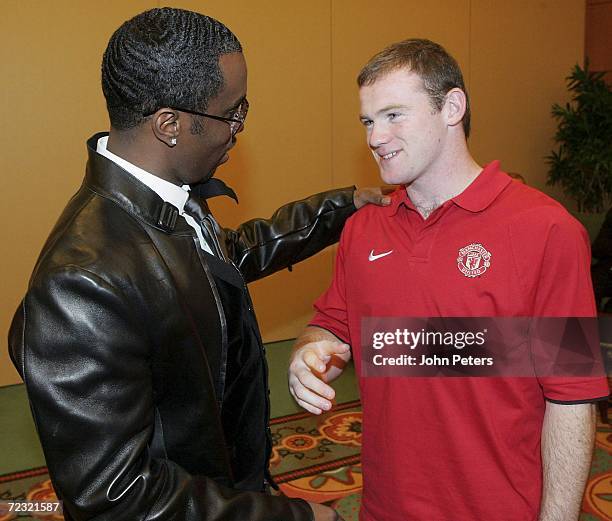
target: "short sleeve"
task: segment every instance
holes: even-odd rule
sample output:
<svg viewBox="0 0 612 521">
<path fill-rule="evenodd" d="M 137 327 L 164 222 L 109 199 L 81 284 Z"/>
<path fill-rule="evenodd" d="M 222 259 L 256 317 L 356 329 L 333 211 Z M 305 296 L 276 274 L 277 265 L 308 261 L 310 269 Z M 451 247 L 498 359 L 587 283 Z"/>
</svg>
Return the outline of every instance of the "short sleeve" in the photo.
<svg viewBox="0 0 612 521">
<path fill-rule="evenodd" d="M 526 294 L 531 298 L 532 317 L 596 317 L 596 309 L 590 273 L 591 258 L 589 240 L 585 229 L 562 208 L 551 208 L 549 215 L 538 223 L 532 223 L 530 233 L 534 235 L 529 239 L 540 242 L 540 246 L 531 249 L 536 252 L 540 260 L 527 256 L 515 251 L 519 273 L 529 273 L 525 278 L 534 277 L 531 291 L 527 290 Z M 578 403 L 594 401 L 607 397 L 609 393 L 607 381 L 602 371 L 602 377 L 542 377 L 538 378 L 546 399 L 558 403 Z M 516 230 L 512 235 L 515 237 L 520 233 Z"/>
</svg>

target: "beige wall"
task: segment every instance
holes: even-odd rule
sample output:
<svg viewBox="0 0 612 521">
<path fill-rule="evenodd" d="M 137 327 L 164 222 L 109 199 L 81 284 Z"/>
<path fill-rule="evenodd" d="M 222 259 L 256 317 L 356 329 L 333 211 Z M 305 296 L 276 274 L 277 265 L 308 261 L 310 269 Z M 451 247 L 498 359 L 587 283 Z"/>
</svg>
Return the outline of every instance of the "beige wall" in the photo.
<svg viewBox="0 0 612 521">
<path fill-rule="evenodd" d="M 358 104 L 355 77 L 361 65 L 384 45 L 410 36 L 427 37 L 441 42 L 456 56 L 464 70 L 473 103 L 473 137 L 470 144 L 479 162 L 499 158 L 507 169 L 522 172 L 531 184 L 542 187 L 547 169 L 543 157 L 551 150 L 554 125 L 549 115 L 551 103 L 566 101 L 564 78 L 583 53 L 585 5 L 583 0 L 512 0 L 448 0 L 432 2 L 385 0 L 375 3 L 364 0 L 313 0 L 306 2 L 279 0 L 224 0 L 169 2 L 137 0 L 72 0 L 5 0 L 0 29 L 4 41 L 0 49 L 0 65 L 3 79 L 0 109 L 5 118 L 0 133 L 3 198 L 0 214 L 2 221 L 2 302 L 0 328 L 4 338 L 40 248 L 63 205 L 80 184 L 85 160 L 84 139 L 108 126 L 99 84 L 99 62 L 110 33 L 125 19 L 151 6 L 170 5 L 197 10 L 222 19 L 241 38 L 249 66 L 249 98 L 252 103 L 247 125 L 229 162 L 218 174 L 238 190 L 242 202 L 238 207 L 228 200 L 213 203 L 220 221 L 231 226 L 251 217 L 270 214 L 279 204 L 332 186 L 378 183 L 377 171 L 364 144 L 363 132 L 358 122 Z M 251 286 L 266 341 L 294 336 L 309 318 L 312 300 L 325 288 L 331 275 L 332 251 L 328 251 L 300 265 Z M 0 385 L 19 381 L 9 361 L 3 339 L 0 356 Z"/>
</svg>

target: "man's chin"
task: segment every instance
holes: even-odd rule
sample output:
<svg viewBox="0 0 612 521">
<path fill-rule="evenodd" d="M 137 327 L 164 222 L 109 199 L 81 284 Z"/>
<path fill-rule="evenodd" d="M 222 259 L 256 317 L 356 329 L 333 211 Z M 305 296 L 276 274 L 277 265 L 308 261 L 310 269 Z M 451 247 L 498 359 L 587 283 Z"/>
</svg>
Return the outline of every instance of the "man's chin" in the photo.
<svg viewBox="0 0 612 521">
<path fill-rule="evenodd" d="M 229 156 L 226 152 L 218 164 L 217 167 L 225 163 L 229 160 Z"/>
<path fill-rule="evenodd" d="M 405 184 L 404 176 L 381 170 L 380 173 L 381 180 L 386 184 L 391 185 L 398 185 Z"/>
<path fill-rule="evenodd" d="M 201 179 L 194 183 L 190 183 L 191 187 L 201 185 L 209 181 L 214 175 L 217 167 L 215 167 L 211 170 L 204 176 Z"/>
<path fill-rule="evenodd" d="M 218 162 L 216 166 L 215 166 L 199 181 L 195 184 L 201 184 L 205 183 L 211 179 L 214 175 L 216 172 L 216 170 L 226 162 L 228 161 L 229 157 L 227 153 L 226 152 Z"/>
</svg>

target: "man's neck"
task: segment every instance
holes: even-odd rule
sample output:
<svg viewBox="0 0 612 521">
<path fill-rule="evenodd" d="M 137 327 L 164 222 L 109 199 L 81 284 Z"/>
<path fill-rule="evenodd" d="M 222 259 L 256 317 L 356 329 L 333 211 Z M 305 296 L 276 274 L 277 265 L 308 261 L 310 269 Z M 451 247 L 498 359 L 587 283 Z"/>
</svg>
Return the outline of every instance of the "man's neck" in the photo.
<svg viewBox="0 0 612 521">
<path fill-rule="evenodd" d="M 443 156 L 422 175 L 412 183 L 406 186 L 407 194 L 418 212 L 426 219 L 439 207 L 447 201 L 463 192 L 474 180 L 478 176 L 482 169 L 474 160 L 468 152 L 466 145 L 448 154 L 448 160 Z"/>
<path fill-rule="evenodd" d="M 146 143 L 140 134 L 135 131 L 119 131 L 111 129 L 109 136 L 107 147 L 109 151 L 136 166 L 162 179 L 174 184 L 181 185 L 175 180 L 166 175 L 165 160 L 162 154 L 157 151 L 156 143 Z"/>
</svg>

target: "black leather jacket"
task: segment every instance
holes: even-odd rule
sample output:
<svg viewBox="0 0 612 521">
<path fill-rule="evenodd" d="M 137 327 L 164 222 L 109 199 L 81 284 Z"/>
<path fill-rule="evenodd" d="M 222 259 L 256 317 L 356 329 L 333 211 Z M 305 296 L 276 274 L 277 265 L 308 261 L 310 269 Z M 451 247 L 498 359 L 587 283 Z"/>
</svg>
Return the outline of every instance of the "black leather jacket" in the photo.
<svg viewBox="0 0 612 521">
<path fill-rule="evenodd" d="M 257 219 L 243 224 L 237 231 L 221 230 L 219 239 L 235 267 L 203 253 L 194 232 L 182 218 L 168 220 L 168 208 L 154 192 L 94 150 L 100 134 L 88 141 L 89 157 L 84 184 L 68 204 L 46 242 L 33 273 L 27 293 L 14 318 L 9 337 L 12 359 L 24 380 L 52 481 L 64 504 L 66 520 L 233 520 L 266 521 L 312 520 L 312 511 L 304 501 L 256 493 L 248 477 L 263 475 L 270 447 L 249 447 L 248 427 L 259 440 L 268 420 L 266 369 L 259 335 L 244 282 L 252 281 L 306 258 L 338 239 L 343 223 L 354 210 L 351 189 L 328 192 L 280 208 L 270 220 Z M 233 394 L 229 415 L 223 416 L 226 393 Z M 242 324 L 245 335 L 233 333 Z"/>
</svg>

